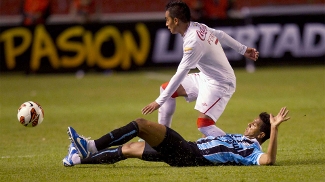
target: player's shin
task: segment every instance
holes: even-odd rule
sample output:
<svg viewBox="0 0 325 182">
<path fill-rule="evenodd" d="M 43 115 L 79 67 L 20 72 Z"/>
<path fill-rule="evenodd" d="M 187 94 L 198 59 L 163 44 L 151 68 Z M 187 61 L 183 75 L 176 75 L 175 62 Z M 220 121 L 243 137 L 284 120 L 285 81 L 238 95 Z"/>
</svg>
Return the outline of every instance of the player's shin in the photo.
<svg viewBox="0 0 325 182">
<path fill-rule="evenodd" d="M 110 148 L 105 150 L 99 151 L 100 152 L 94 154 L 87 158 L 83 159 L 81 159 L 81 164 L 112 164 L 122 160 L 123 160 L 127 159 L 123 156 L 122 151 L 122 146 L 120 146 L 116 148 Z"/>
<path fill-rule="evenodd" d="M 137 123 L 134 121 L 133 121 L 128 124 L 120 128 L 114 130 L 107 134 L 96 140 L 94 140 L 96 147 L 98 151 L 105 149 L 111 146 L 115 146 L 124 144 L 130 140 L 137 136 L 139 131 Z"/>
<path fill-rule="evenodd" d="M 168 127 L 171 127 L 172 119 L 175 109 L 176 105 L 176 99 L 172 98 L 170 98 L 159 108 L 158 115 L 158 123 L 164 125 Z"/>
<path fill-rule="evenodd" d="M 176 105 L 176 99 L 172 97 L 170 98 L 168 98 L 166 102 L 159 108 L 158 113 L 158 123 L 164 125 L 168 127 L 171 127 L 172 119 L 173 115 L 175 111 Z M 160 87 L 160 92 L 161 92 L 165 89 L 161 88 Z"/>
</svg>

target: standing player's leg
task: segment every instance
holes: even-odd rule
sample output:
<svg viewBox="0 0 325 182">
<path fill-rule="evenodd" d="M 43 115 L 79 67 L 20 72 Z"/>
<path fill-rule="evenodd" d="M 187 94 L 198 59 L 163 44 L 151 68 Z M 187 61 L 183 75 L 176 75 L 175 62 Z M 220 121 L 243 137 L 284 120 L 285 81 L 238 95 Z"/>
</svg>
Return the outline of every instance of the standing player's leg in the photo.
<svg viewBox="0 0 325 182">
<path fill-rule="evenodd" d="M 181 96 L 187 96 L 185 91 L 181 84 L 173 95 L 169 98 L 166 101 L 159 109 L 158 112 L 158 123 L 164 125 L 171 128 L 172 118 L 175 111 L 176 105 L 176 97 Z M 167 86 L 169 82 L 165 82 L 167 83 L 162 84 L 160 88 L 160 93 L 162 93 Z"/>
<path fill-rule="evenodd" d="M 208 135 L 217 136 L 225 134 L 223 131 L 215 126 L 215 120 L 214 120 L 205 113 L 203 112 L 208 109 L 209 103 L 211 105 L 214 103 L 210 103 L 203 99 L 197 97 L 200 95 L 206 96 L 206 94 L 203 89 L 210 90 L 208 89 L 215 86 L 211 85 L 207 86 L 205 82 L 206 82 L 204 75 L 200 73 L 191 73 L 193 74 L 188 74 L 185 79 L 181 83 L 184 90 L 185 96 L 185 100 L 188 102 L 196 101 L 196 107 L 198 104 L 200 108 L 194 108 L 200 112 L 199 116 L 197 120 L 198 129 L 205 135 L 208 136 Z M 208 100 L 211 97 L 207 96 Z M 212 92 L 214 95 L 213 91 Z"/>
<path fill-rule="evenodd" d="M 197 121 L 197 126 L 199 131 L 205 136 L 212 136 L 216 137 L 218 136 L 225 135 L 226 133 L 215 125 L 215 123 L 213 119 L 207 115 L 204 115 L 206 114 L 200 112 Z"/>
<path fill-rule="evenodd" d="M 168 127 L 171 127 L 172 119 L 172 117 L 175 111 L 176 105 L 176 97 L 183 96 L 187 102 L 191 102 L 195 100 L 196 100 L 198 92 L 198 80 L 199 74 L 197 73 L 191 73 L 186 76 L 174 94 L 159 108 L 158 117 L 158 123 L 164 125 Z M 161 92 L 167 87 L 168 83 L 168 82 L 161 85 L 160 92 Z"/>
<path fill-rule="evenodd" d="M 234 91 L 234 87 L 230 85 L 220 85 L 212 87 L 206 80 L 202 80 L 200 86 L 200 90 L 195 107 L 195 109 L 199 111 L 199 116 L 197 120 L 197 124 L 198 130 L 206 136 L 213 136 L 215 137 L 226 134 L 221 129 L 215 126 L 215 123 L 219 118 L 225 109 L 226 106 Z"/>
<path fill-rule="evenodd" d="M 197 102 L 198 103 L 206 103 L 206 105 L 198 104 L 196 104 L 195 109 L 199 110 L 199 115 L 197 121 L 197 126 L 199 131 L 206 136 L 212 136 L 216 137 L 218 136 L 225 135 L 226 133 L 215 125 L 215 123 L 219 118 L 223 112 L 226 106 L 229 99 L 226 97 L 214 97 L 208 94 L 205 94 L 203 99 L 202 99 L 200 95 L 199 96 Z M 202 101 L 202 100 L 206 100 L 206 102 Z M 213 102 L 210 101 L 215 101 Z"/>
</svg>

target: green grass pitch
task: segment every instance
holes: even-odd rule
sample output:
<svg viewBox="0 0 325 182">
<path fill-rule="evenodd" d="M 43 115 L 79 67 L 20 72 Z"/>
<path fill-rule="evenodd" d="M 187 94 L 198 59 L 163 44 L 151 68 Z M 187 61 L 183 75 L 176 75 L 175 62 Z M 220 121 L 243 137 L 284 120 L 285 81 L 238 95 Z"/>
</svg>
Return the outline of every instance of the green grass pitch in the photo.
<svg viewBox="0 0 325 182">
<path fill-rule="evenodd" d="M 66 130 L 68 126 L 73 126 L 79 133 L 96 139 L 111 130 L 124 125 L 136 118 L 143 117 L 156 122 L 157 118 L 157 112 L 147 116 L 141 114 L 142 107 L 155 100 L 159 93 L 159 87 L 163 82 L 168 81 L 176 69 L 166 70 L 155 70 L 120 73 L 114 72 L 110 75 L 99 73 L 89 73 L 79 80 L 74 74 L 26 75 L 18 73 L 0 73 L 0 181 L 165 181 L 250 181 L 325 181 L 325 136 L 324 132 L 325 124 L 325 70 L 323 65 L 301 67 L 268 67 L 258 68 L 255 73 L 247 73 L 243 68 L 235 68 L 237 80 L 237 89 L 221 118 L 217 121 L 217 125 L 227 132 L 232 133 L 243 133 L 248 122 L 252 121 L 259 113 L 265 111 L 276 115 L 282 106 L 287 106 L 290 111 L 291 120 L 281 125 L 279 132 L 277 161 L 275 166 L 228 166 L 175 168 L 159 162 L 153 163 L 143 161 L 136 159 L 130 159 L 111 165 L 81 165 L 68 168 L 62 166 L 62 159 L 66 156 L 69 142 Z M 198 114 L 194 109 L 194 103 L 186 103 L 183 98 L 178 98 L 176 111 L 172 127 L 188 140 L 195 140 L 201 136 L 196 127 L 196 118 Z M 16 116 L 18 107 L 24 102 L 30 100 L 40 102 L 45 112 L 45 118 L 42 124 L 34 128 L 26 128 L 19 123 Z M 262 145 L 265 152 L 268 143 Z"/>
</svg>

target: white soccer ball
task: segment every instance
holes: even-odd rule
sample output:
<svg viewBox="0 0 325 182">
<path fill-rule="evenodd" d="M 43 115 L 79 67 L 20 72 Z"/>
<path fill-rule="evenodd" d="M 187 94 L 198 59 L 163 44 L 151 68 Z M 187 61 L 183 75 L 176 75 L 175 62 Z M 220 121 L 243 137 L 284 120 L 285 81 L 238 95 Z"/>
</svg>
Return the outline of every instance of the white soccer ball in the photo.
<svg viewBox="0 0 325 182">
<path fill-rule="evenodd" d="M 27 127 L 34 127 L 41 123 L 43 123 L 42 122 L 44 118 L 44 112 L 40 104 L 37 103 L 32 101 L 29 101 L 24 103 L 19 107 L 17 117 L 19 122 L 23 125 Z"/>
</svg>

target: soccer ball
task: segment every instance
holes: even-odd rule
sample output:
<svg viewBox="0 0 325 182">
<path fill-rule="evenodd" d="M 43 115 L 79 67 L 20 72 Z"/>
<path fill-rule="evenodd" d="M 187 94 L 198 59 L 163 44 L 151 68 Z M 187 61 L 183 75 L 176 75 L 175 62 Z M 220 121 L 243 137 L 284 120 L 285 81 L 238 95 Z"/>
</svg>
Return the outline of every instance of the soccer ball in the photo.
<svg viewBox="0 0 325 182">
<path fill-rule="evenodd" d="M 37 103 L 32 101 L 29 101 L 24 103 L 19 107 L 17 117 L 19 122 L 23 125 L 27 127 L 34 127 L 41 123 L 43 121 L 44 117 L 44 112 L 40 104 Z"/>
</svg>

